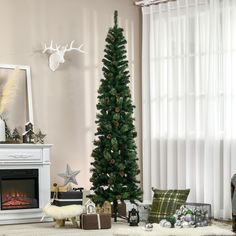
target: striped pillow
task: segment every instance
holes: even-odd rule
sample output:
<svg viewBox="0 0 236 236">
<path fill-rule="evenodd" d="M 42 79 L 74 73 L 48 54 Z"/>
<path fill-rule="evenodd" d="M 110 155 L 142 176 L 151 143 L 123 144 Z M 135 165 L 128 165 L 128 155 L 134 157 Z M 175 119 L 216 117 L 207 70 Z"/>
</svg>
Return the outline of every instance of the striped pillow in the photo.
<svg viewBox="0 0 236 236">
<path fill-rule="evenodd" d="M 179 190 L 166 190 L 152 189 L 154 193 L 153 200 L 151 208 L 148 219 L 150 223 L 159 223 L 160 221 L 161 220 L 166 218 L 174 214 L 175 214 L 176 210 L 179 209 L 181 205 L 185 203 L 189 194 L 190 190 L 191 189 Z"/>
</svg>

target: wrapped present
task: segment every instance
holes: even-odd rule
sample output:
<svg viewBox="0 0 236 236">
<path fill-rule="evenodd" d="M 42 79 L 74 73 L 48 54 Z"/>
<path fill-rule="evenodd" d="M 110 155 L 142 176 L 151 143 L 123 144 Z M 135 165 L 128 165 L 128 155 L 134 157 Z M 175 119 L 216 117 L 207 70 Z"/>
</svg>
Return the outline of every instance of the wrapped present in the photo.
<svg viewBox="0 0 236 236">
<path fill-rule="evenodd" d="M 56 184 L 54 184 L 51 189 L 51 192 L 57 193 L 58 192 L 67 192 L 68 191 L 68 187 L 66 186 L 59 186 Z"/>
<path fill-rule="evenodd" d="M 148 220 L 149 211 L 151 207 L 151 203 L 139 202 L 137 204 L 137 209 L 139 212 L 140 221 L 142 221 L 147 222 Z"/>
<path fill-rule="evenodd" d="M 81 214 L 80 217 L 80 226 L 81 228 L 86 230 L 99 229 L 107 229 L 111 228 L 111 216 L 110 214 L 102 213 L 100 214 Z"/>
<path fill-rule="evenodd" d="M 106 213 L 111 215 L 111 203 L 107 201 L 106 200 L 102 206 L 96 206 L 96 212 L 99 213 Z"/>
<path fill-rule="evenodd" d="M 60 206 L 72 205 L 73 204 L 82 205 L 83 203 L 83 192 L 81 189 L 80 191 L 76 191 L 60 192 L 54 193 L 56 192 L 51 192 L 51 197 L 53 200 L 53 205 Z"/>
<path fill-rule="evenodd" d="M 66 186 L 59 186 L 58 188 L 58 192 L 67 192 L 68 191 L 68 187 Z"/>
</svg>

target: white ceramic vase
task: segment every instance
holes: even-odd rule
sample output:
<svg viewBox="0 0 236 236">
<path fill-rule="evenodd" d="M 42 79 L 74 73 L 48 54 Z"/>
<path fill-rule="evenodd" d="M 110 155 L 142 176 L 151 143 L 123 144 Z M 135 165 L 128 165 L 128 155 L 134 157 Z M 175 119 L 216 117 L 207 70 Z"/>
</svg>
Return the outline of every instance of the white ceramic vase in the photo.
<svg viewBox="0 0 236 236">
<path fill-rule="evenodd" d="M 2 119 L 1 117 L 0 119 L 0 142 L 5 142 L 6 138 L 5 140 L 5 123 Z"/>
</svg>

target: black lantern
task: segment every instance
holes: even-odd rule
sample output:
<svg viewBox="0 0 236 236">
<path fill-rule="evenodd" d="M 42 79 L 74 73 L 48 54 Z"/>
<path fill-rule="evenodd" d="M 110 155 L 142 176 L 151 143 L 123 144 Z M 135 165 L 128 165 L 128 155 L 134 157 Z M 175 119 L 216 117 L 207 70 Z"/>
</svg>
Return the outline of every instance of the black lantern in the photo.
<svg viewBox="0 0 236 236">
<path fill-rule="evenodd" d="M 134 208 L 132 208 L 130 212 L 129 210 L 128 218 L 128 222 L 130 226 L 138 226 L 139 220 L 139 212 Z"/>
</svg>

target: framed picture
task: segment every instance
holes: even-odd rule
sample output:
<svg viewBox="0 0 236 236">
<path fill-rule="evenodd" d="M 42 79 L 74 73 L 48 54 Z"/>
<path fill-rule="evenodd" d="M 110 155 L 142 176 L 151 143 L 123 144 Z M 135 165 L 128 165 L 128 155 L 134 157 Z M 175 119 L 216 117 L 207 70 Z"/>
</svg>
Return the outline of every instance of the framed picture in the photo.
<svg viewBox="0 0 236 236">
<path fill-rule="evenodd" d="M 8 83 L 11 78 L 15 80 L 13 88 L 15 89 L 14 93 L 14 97 L 10 97 L 12 98 L 11 102 L 8 102 L 6 107 L 3 112 L 2 117 L 6 120 L 9 127 L 12 131 L 16 127 L 22 134 L 24 131 L 24 127 L 27 121 L 28 122 L 34 123 L 33 116 L 32 94 L 31 83 L 31 78 L 30 67 L 25 65 L 1 64 L 0 65 L 0 95 L 2 96 L 4 90 Z M 18 71 L 15 70 L 18 69 Z"/>
</svg>

